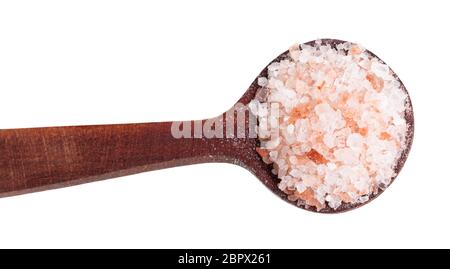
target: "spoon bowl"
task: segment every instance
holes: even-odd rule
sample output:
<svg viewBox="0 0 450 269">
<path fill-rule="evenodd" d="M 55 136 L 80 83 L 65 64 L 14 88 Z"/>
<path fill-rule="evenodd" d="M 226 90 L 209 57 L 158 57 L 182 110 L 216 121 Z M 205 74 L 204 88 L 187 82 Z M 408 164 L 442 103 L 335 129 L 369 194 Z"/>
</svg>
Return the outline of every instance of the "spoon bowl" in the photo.
<svg viewBox="0 0 450 269">
<path fill-rule="evenodd" d="M 336 209 L 327 206 L 319 211 L 316 211 L 315 208 L 303 205 L 288 199 L 288 195 L 279 189 L 277 185 L 280 181 L 277 176 L 272 173 L 273 166 L 265 163 L 258 157 L 246 161 L 244 166 L 253 173 L 273 192 L 278 196 L 287 202 L 306 210 L 321 213 L 339 213 L 348 211 L 362 206 L 372 201 L 385 191 L 392 183 L 403 167 L 410 151 L 412 145 L 414 133 L 414 118 L 412 105 L 409 94 L 403 83 L 391 68 L 390 71 L 400 84 L 400 89 L 407 95 L 406 105 L 409 109 L 405 110 L 404 115 L 407 125 L 405 149 L 401 153 L 401 155 L 394 167 L 395 175 L 391 180 L 389 184 L 386 188 L 381 189 L 375 194 L 371 194 L 367 202 L 355 204 L 343 203 Z M 266 66 L 257 78 L 252 83 L 248 90 L 240 100 L 241 103 L 248 104 L 254 97 L 257 91 L 260 87 L 258 84 L 258 77 L 267 77 L 268 73 L 267 67 L 274 62 L 279 62 L 282 60 L 289 58 L 289 51 L 285 51 Z M 324 45 L 329 45 L 333 48 L 340 44 L 348 42 L 335 39 L 321 39 L 321 43 Z M 380 58 L 367 49 L 366 51 L 371 57 L 376 58 L 385 64 Z M 314 46 L 316 40 L 315 40 L 304 43 L 306 45 Z M 255 145 L 259 145 L 257 138 L 254 143 Z"/>
</svg>

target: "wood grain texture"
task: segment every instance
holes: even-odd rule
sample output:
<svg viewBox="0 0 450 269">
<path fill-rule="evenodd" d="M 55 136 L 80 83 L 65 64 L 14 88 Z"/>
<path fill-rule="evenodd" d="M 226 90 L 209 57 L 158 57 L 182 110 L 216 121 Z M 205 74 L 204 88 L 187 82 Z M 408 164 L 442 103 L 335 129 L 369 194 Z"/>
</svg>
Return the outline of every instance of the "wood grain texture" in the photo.
<svg viewBox="0 0 450 269">
<path fill-rule="evenodd" d="M 171 122 L 158 123 L 64 127 L 23 129 L 0 130 L 0 195 L 5 196 L 46 189 L 66 186 L 153 170 L 183 165 L 205 162 L 239 162 L 240 157 L 235 155 L 238 150 L 241 154 L 244 147 L 247 151 L 252 147 L 247 139 L 231 139 L 174 138 L 171 133 Z M 248 156 L 247 152 L 242 156 Z"/>
</svg>

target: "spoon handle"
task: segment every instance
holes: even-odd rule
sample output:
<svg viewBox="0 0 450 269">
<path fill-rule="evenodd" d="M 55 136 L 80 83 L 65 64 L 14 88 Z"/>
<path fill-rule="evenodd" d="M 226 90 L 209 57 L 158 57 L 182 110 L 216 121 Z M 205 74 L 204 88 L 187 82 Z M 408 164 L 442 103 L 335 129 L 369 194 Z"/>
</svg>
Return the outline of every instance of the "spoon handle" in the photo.
<svg viewBox="0 0 450 269">
<path fill-rule="evenodd" d="M 13 195 L 68 186 L 99 180 L 133 174 L 141 172 L 183 165 L 212 161 L 224 161 L 231 151 L 224 141 L 220 141 L 216 139 L 182 138 L 173 138 L 171 131 L 172 122 L 155 123 L 107 125 L 89 126 L 12 129 L 0 130 L 0 197 Z"/>
</svg>

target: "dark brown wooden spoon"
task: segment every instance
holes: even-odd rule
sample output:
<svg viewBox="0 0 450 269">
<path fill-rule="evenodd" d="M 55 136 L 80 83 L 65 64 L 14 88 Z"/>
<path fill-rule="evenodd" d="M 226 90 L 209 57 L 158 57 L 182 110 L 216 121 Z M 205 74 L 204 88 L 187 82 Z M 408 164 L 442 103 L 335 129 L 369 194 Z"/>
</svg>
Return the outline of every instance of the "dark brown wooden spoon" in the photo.
<svg viewBox="0 0 450 269">
<path fill-rule="evenodd" d="M 249 138 L 247 130 L 245 138 L 174 138 L 171 131 L 172 122 L 88 126 L 12 129 L 0 130 L 0 197 L 15 195 L 63 187 L 170 167 L 209 162 L 223 162 L 241 165 L 250 171 L 278 196 L 291 203 L 286 196 L 277 186 L 279 179 L 271 173 L 272 167 L 264 163 L 256 151 L 259 141 L 255 138 Z M 401 170 L 411 147 L 414 130 L 413 109 L 406 111 L 405 117 L 409 124 L 407 146 L 396 166 L 397 173 Z M 253 99 L 258 88 L 257 78 L 238 102 L 245 105 Z M 319 212 L 330 213 L 341 212 L 361 206 L 362 204 L 355 205 L 343 204 L 336 210 L 327 207 Z M 345 41 L 324 38 L 323 43 L 334 46 Z M 287 50 L 272 61 L 279 61 L 287 57 Z M 268 75 L 266 67 L 258 77 Z M 369 201 L 379 195 L 382 191 L 371 197 Z M 314 212 L 315 208 L 305 208 Z M 401 84 L 405 93 L 406 88 Z M 306 43 L 311 45 L 314 41 Z M 248 114 L 246 120 L 248 125 Z M 221 117 L 225 117 L 225 112 Z"/>
</svg>

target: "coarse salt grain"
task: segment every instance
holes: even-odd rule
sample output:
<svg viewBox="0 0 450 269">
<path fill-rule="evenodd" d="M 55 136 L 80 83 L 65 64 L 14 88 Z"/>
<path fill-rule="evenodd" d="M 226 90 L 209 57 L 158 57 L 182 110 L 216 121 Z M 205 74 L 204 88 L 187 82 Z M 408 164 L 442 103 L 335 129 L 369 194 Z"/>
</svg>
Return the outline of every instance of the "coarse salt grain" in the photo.
<svg viewBox="0 0 450 269">
<path fill-rule="evenodd" d="M 250 111 L 259 118 L 258 135 L 262 145 L 259 151 L 265 162 L 274 165 L 272 172 L 280 178 L 279 188 L 288 194 L 288 199 L 302 205 L 314 207 L 319 211 L 327 206 L 336 209 L 344 203 L 355 204 L 367 202 L 371 194 L 376 194 L 380 188 L 386 187 L 395 175 L 394 167 L 405 147 L 407 126 L 404 114 L 408 98 L 387 65 L 365 51 L 361 46 L 346 42 L 338 44 L 335 49 L 319 40 L 312 46 L 304 44 L 292 46 L 289 50 L 289 58 L 271 64 L 268 68 L 268 76 L 258 78 L 258 98 L 250 103 Z M 279 107 L 278 115 L 272 115 L 268 108 L 275 104 Z M 274 135 L 273 129 L 279 129 L 278 135 Z"/>
</svg>

